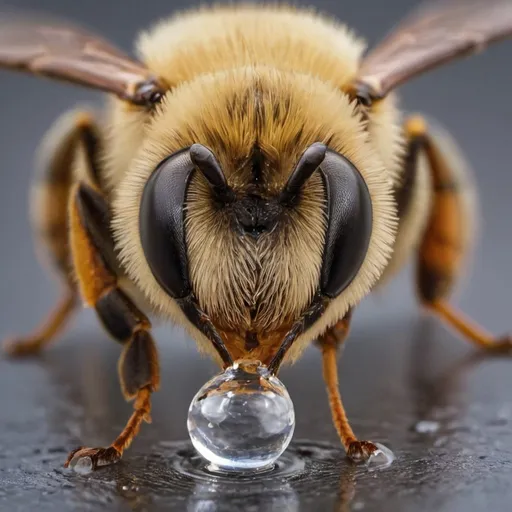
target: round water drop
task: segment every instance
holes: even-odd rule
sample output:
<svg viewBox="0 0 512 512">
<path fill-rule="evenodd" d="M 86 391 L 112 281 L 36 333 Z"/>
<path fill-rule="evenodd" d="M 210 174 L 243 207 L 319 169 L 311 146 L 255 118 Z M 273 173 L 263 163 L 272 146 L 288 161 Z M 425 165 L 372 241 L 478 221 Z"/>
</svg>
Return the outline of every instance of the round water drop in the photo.
<svg viewBox="0 0 512 512">
<path fill-rule="evenodd" d="M 384 445 L 380 443 L 375 443 L 378 449 L 374 452 L 371 455 L 367 462 L 368 468 L 372 470 L 385 469 L 389 467 L 395 460 L 395 456 L 393 452 L 388 448 Z"/>
<path fill-rule="evenodd" d="M 225 471 L 252 471 L 270 468 L 288 446 L 293 435 L 295 424 L 293 404 L 285 387 L 278 378 L 270 374 L 269 370 L 258 362 L 248 361 L 239 361 L 206 383 L 193 398 L 189 409 L 187 425 L 190 437 L 195 448 L 211 465 L 211 469 Z"/>
<path fill-rule="evenodd" d="M 91 457 L 81 457 L 83 458 L 73 459 L 70 463 L 70 467 L 77 473 L 81 475 L 87 475 L 93 472 L 93 463 Z"/>
</svg>

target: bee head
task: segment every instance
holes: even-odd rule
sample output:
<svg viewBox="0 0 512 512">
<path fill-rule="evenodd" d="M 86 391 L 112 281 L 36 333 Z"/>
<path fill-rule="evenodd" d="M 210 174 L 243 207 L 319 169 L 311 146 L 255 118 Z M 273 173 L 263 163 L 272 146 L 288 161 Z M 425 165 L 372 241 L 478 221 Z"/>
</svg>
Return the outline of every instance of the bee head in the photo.
<svg viewBox="0 0 512 512">
<path fill-rule="evenodd" d="M 122 178 L 114 204 L 114 227 L 121 263 L 131 281 L 141 290 L 155 313 L 183 325 L 204 351 L 212 352 L 211 338 L 197 322 L 207 319 L 235 357 L 249 357 L 265 361 L 320 297 L 325 311 L 314 319 L 310 314 L 307 327 L 286 357 L 294 360 L 312 339 L 338 320 L 370 291 L 390 258 L 396 223 L 390 169 L 393 162 L 372 145 L 364 124 L 346 96 L 333 93 L 324 83 L 307 77 L 290 77 L 264 70 L 201 78 L 167 96 L 151 121 L 138 124 L 137 134 L 121 132 L 116 167 L 131 167 Z M 200 315 L 190 315 L 190 301 L 199 307 Z"/>
<path fill-rule="evenodd" d="M 310 247 L 312 253 L 321 251 L 321 262 L 316 283 L 306 283 L 310 269 L 304 268 L 304 287 L 310 289 L 309 296 L 322 296 L 328 299 L 335 298 L 353 281 L 366 256 L 372 229 L 372 209 L 369 191 L 359 172 L 349 160 L 320 143 L 314 143 L 303 152 L 280 193 L 262 194 L 258 189 L 260 157 L 257 148 L 252 156 L 254 184 L 238 193 L 229 185 L 219 163 L 211 150 L 200 144 L 195 144 L 172 155 L 161 162 L 147 183 L 142 196 L 139 219 L 142 248 L 151 271 L 161 287 L 174 299 L 183 299 L 194 294 L 209 315 L 216 317 L 218 326 L 225 331 L 237 330 L 240 326 L 248 332 L 269 327 L 264 321 L 266 308 L 273 307 L 275 317 L 286 290 L 273 289 L 271 281 L 280 282 L 281 276 L 271 275 L 273 269 L 279 268 L 292 273 L 291 265 L 277 265 L 276 260 L 290 258 L 290 254 L 279 253 L 301 226 L 300 221 L 294 225 L 293 214 L 301 205 L 308 182 L 315 176 L 324 194 L 320 203 L 324 220 L 322 238 L 323 248 Z M 193 281 L 190 269 L 187 226 L 194 227 L 187 217 L 194 208 L 189 189 L 195 173 L 199 173 L 208 186 L 211 202 L 214 206 L 209 215 L 218 216 L 218 225 L 226 224 L 222 235 L 230 239 L 223 251 L 214 235 L 203 234 L 201 255 L 210 262 L 200 261 L 199 268 L 210 269 L 215 261 L 233 277 L 232 288 L 247 286 L 239 293 L 231 291 L 231 299 L 224 297 L 224 303 L 240 314 L 231 321 L 213 307 L 209 307 L 208 295 L 218 290 L 218 274 L 215 270 L 210 277 L 207 269 Z M 291 254 L 298 261 L 308 261 L 308 255 Z M 298 245 L 297 250 L 308 250 L 307 246 Z M 299 282 L 301 267 L 295 268 Z M 230 274 L 229 267 L 237 272 Z"/>
</svg>

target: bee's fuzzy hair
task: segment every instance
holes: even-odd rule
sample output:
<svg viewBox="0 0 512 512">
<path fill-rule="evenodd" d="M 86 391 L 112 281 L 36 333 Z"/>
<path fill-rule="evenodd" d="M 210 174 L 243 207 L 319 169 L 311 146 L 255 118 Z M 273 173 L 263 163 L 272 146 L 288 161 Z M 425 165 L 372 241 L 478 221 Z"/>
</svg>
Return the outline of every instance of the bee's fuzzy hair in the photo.
<svg viewBox="0 0 512 512">
<path fill-rule="evenodd" d="M 141 34 L 137 43 L 138 54 L 150 69 L 157 70 L 160 76 L 173 85 L 188 81 L 201 74 L 262 64 L 287 72 L 299 72 L 320 76 L 336 85 L 347 83 L 357 72 L 359 60 L 367 45 L 345 26 L 310 9 L 281 5 L 268 5 L 243 3 L 236 5 L 206 7 L 177 14 L 172 18 L 160 21 L 152 29 Z"/>
<path fill-rule="evenodd" d="M 139 236 L 138 214 L 142 191 L 150 175 L 159 163 L 170 154 L 193 143 L 203 143 L 214 150 L 229 180 L 233 178 L 233 162 L 248 155 L 254 143 L 255 125 L 251 121 L 251 100 L 256 84 L 273 112 L 262 125 L 258 136 L 266 152 L 278 162 L 274 183 L 277 188 L 283 185 L 300 153 L 312 142 L 323 141 L 352 161 L 364 178 L 371 195 L 374 215 L 373 229 L 367 256 L 357 276 L 347 289 L 331 303 L 322 318 L 296 341 L 286 359 L 294 360 L 310 342 L 341 318 L 371 290 L 390 258 L 397 225 L 392 189 L 399 157 L 400 139 L 397 112 L 391 98 L 383 101 L 372 117 L 369 133 L 346 96 L 339 91 L 355 75 L 363 45 L 344 29 L 315 16 L 286 9 L 270 12 L 245 6 L 233 11 L 202 11 L 158 26 L 154 32 L 142 38 L 140 47 L 145 60 L 155 72 L 170 81 L 182 83 L 167 95 L 154 120 L 114 102 L 107 163 L 114 205 L 114 230 L 122 263 L 129 277 L 142 291 L 155 311 L 185 326 L 201 347 L 216 357 L 210 342 L 186 320 L 182 312 L 157 283 L 145 259 Z M 322 215 L 312 216 L 311 236 L 315 247 L 308 255 L 298 244 L 288 249 L 306 270 L 300 278 L 305 279 L 302 292 L 300 279 L 279 281 L 280 286 L 294 289 L 284 289 L 284 300 L 304 302 L 319 274 L 324 227 Z M 189 248 L 202 237 L 209 236 L 198 228 L 195 241 L 189 239 Z M 279 255 L 275 254 L 275 269 L 279 270 Z M 287 109 L 272 108 L 284 101 Z M 245 25 L 247 15 L 252 21 Z M 161 48 L 170 48 L 167 54 Z"/>
</svg>

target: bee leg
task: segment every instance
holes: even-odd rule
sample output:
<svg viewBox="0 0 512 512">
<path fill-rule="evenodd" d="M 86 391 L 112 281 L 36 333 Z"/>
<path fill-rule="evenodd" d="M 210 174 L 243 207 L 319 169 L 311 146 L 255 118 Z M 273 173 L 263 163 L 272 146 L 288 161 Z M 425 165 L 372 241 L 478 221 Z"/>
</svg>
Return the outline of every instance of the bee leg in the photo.
<svg viewBox="0 0 512 512">
<path fill-rule="evenodd" d="M 124 346 L 118 367 L 122 390 L 127 400 L 134 400 L 134 411 L 120 435 L 107 448 L 80 448 L 72 452 L 65 463 L 65 467 L 79 465 L 91 469 L 117 462 L 138 432 L 142 423 L 151 421 L 150 412 L 151 408 L 150 395 L 159 387 L 159 372 L 157 352 L 149 331 L 151 327 L 149 321 L 133 302 L 118 286 L 118 280 L 111 263 L 114 253 L 114 245 L 110 232 L 110 216 L 107 204 L 101 193 L 90 186 L 79 183 L 75 188 L 70 207 L 70 236 L 72 253 L 81 294 L 87 306 L 94 307 L 101 321 L 109 333 Z"/>
<path fill-rule="evenodd" d="M 3 347 L 9 356 L 20 356 L 34 354 L 56 338 L 79 305 L 75 283 L 72 278 L 73 271 L 68 242 L 68 206 L 71 189 L 74 181 L 74 163 L 79 149 L 83 147 L 84 161 L 88 179 L 95 182 L 98 178 L 97 150 L 100 143 L 100 136 L 92 115 L 87 112 L 79 110 L 66 113 L 57 120 L 46 135 L 38 151 L 40 161 L 32 188 L 31 206 L 32 210 L 31 221 L 35 237 L 42 249 L 46 249 L 50 262 L 63 282 L 64 291 L 59 302 L 42 324 L 27 336 L 6 340 Z"/>
<path fill-rule="evenodd" d="M 48 344 L 55 339 L 62 330 L 72 313 L 76 310 L 78 303 L 76 294 L 74 290 L 69 287 L 64 293 L 59 302 L 44 323 L 40 326 L 30 335 L 22 338 L 7 339 L 4 343 L 3 348 L 7 355 L 12 356 L 23 356 L 37 353 Z"/>
<path fill-rule="evenodd" d="M 438 300 L 427 306 L 432 312 L 441 318 L 449 325 L 469 341 L 478 347 L 491 352 L 500 353 L 512 353 L 512 337 L 509 335 L 502 336 L 497 338 L 464 316 L 464 314 L 453 307 L 444 300 Z"/>
<path fill-rule="evenodd" d="M 343 404 L 339 389 L 337 363 L 337 359 L 339 351 L 343 345 L 349 333 L 352 312 L 350 310 L 345 317 L 318 339 L 317 343 L 322 351 L 323 373 L 328 395 L 334 425 L 349 459 L 357 463 L 367 461 L 372 454 L 379 449 L 374 443 L 367 441 L 361 441 L 357 439 L 349 423 Z"/>
<path fill-rule="evenodd" d="M 463 169 L 456 168 L 457 163 L 443 147 L 441 139 L 436 139 L 434 132 L 430 133 L 424 120 L 419 117 L 413 117 L 405 127 L 426 154 L 432 181 L 433 195 L 429 217 L 418 252 L 417 271 L 417 283 L 420 300 L 423 305 L 472 343 L 481 348 L 497 352 L 512 351 L 512 337 L 504 337 L 495 339 L 492 335 L 473 323 L 448 303 L 448 298 L 457 280 L 464 256 L 469 246 L 468 225 L 468 217 L 471 213 L 466 195 L 467 184 L 464 180 Z"/>
</svg>

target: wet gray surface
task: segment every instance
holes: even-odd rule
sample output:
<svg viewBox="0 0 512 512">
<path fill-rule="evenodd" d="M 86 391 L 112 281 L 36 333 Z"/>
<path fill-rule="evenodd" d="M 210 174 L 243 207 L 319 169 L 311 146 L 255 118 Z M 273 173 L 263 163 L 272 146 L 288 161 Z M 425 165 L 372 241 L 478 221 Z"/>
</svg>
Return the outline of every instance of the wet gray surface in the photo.
<svg viewBox="0 0 512 512">
<path fill-rule="evenodd" d="M 319 354 L 312 347 L 298 364 L 281 374 L 294 400 L 297 418 L 296 437 L 279 470 L 249 483 L 215 478 L 194 466 L 187 443 L 186 416 L 190 399 L 216 369 L 197 354 L 191 342 L 179 331 L 164 326 L 156 330 L 162 369 L 162 390 L 154 396 L 153 423 L 145 426 L 121 463 L 88 476 L 77 475 L 61 467 L 69 450 L 80 445 L 106 445 L 119 433 L 131 411 L 119 389 L 115 367 L 120 348 L 103 334 L 91 312 L 84 312 L 62 339 L 37 359 L 15 362 L 0 359 L 0 510 L 69 511 L 73 510 L 260 511 L 358 510 L 373 511 L 509 511 L 512 498 L 512 359 L 476 357 L 474 350 L 434 320 L 421 315 L 415 304 L 409 272 L 405 272 L 390 288 L 362 305 L 355 316 L 353 332 L 340 364 L 340 382 L 347 410 L 357 435 L 391 446 L 398 458 L 390 469 L 376 473 L 353 467 L 345 460 L 332 425 L 322 381 Z M 476 171 L 484 220 L 472 272 L 455 302 L 498 335 L 510 329 L 510 255 L 511 251 L 510 202 L 512 176 L 510 160 L 512 104 L 509 93 L 512 82 L 510 63 L 511 43 L 505 43 L 478 57 L 446 67 L 402 88 L 405 108 L 431 113 L 456 135 Z M 99 99 L 94 93 L 19 75 L 0 73 L 0 153 L 2 157 L 0 202 L 0 335 L 28 332 L 44 315 L 58 296 L 55 284 L 35 260 L 27 218 L 27 197 L 34 148 L 56 116 L 79 101 Z M 125 0 L 73 2 L 55 0 L 44 3 L 52 12 L 82 21 L 128 48 L 136 29 L 187 2 L 155 0 L 146 4 Z M 413 2 L 407 0 L 342 2 L 325 0 L 312 3 L 346 20 L 373 41 L 383 34 Z M 38 5 L 40 0 L 10 2 L 23 8 Z"/>
<path fill-rule="evenodd" d="M 79 444 L 98 445 L 107 443 L 120 431 L 131 409 L 122 399 L 116 376 L 117 347 L 94 327 L 82 321 L 60 344 L 53 347 L 38 359 L 19 362 L 0 361 L 0 510 L 66 510 L 156 510 L 219 511 L 244 510 L 419 510 L 507 510 L 503 504 L 512 498 L 512 399 L 510 393 L 512 361 L 505 358 L 476 357 L 476 353 L 431 320 L 414 315 L 395 315 L 384 305 L 379 310 L 389 318 L 356 326 L 341 363 L 341 385 L 354 428 L 361 437 L 384 443 L 393 449 L 398 458 L 389 469 L 371 472 L 346 462 L 333 430 L 323 388 L 318 354 L 312 348 L 301 362 L 281 375 L 296 403 L 297 427 L 294 441 L 275 473 L 244 481 L 215 477 L 198 468 L 188 443 L 185 423 L 188 404 L 195 392 L 216 369 L 199 358 L 180 335 L 159 329 L 163 374 L 162 389 L 154 398 L 153 424 L 144 426 L 139 437 L 120 463 L 84 477 L 62 467 L 67 451 Z M 177 351 L 168 347 L 174 341 Z"/>
</svg>

